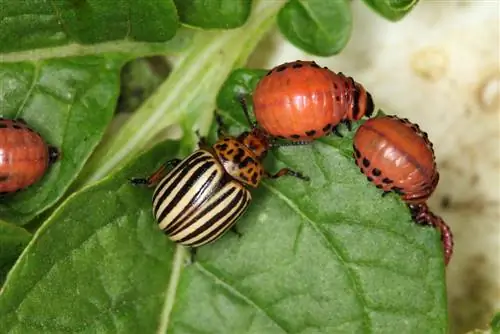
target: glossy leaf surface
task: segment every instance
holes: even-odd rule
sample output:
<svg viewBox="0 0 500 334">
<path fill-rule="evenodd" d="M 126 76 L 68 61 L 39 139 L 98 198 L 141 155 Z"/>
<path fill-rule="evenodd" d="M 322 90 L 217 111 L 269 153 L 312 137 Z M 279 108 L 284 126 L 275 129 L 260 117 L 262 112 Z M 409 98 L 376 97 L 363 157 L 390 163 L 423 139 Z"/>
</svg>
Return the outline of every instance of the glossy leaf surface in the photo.
<svg viewBox="0 0 500 334">
<path fill-rule="evenodd" d="M 417 4 L 419 0 L 363 0 L 365 3 L 380 15 L 391 21 L 399 21 L 411 11 Z"/>
<path fill-rule="evenodd" d="M 350 38 L 352 27 L 352 16 L 349 1 L 345 0 L 335 0 L 331 1 L 319 0 L 289 0 L 279 13 L 278 18 L 278 23 L 280 30 L 287 39 L 296 46 L 304 50 L 309 53 L 320 56 L 330 56 L 339 53 L 346 45 Z"/>
<path fill-rule="evenodd" d="M 186 25 L 208 29 L 212 29 L 216 28 L 225 29 L 237 28 L 244 24 L 250 14 L 252 4 L 252 0 L 174 0 L 181 20 Z"/>
</svg>

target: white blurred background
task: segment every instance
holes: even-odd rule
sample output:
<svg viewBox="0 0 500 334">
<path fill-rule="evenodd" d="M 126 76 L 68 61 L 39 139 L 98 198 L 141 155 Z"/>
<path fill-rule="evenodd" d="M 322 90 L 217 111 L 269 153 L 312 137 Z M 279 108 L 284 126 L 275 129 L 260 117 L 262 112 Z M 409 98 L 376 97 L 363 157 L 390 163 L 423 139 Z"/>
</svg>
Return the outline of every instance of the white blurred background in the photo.
<svg viewBox="0 0 500 334">
<path fill-rule="evenodd" d="M 435 147 L 441 180 L 429 203 L 435 213 L 441 215 L 452 228 L 455 239 L 455 252 L 447 272 L 451 333 L 464 333 L 475 328 L 486 328 L 495 310 L 500 310 L 500 49 L 500 0 L 422 0 L 408 16 L 395 23 L 384 20 L 360 1 L 354 0 L 353 4 L 354 16 L 354 32 L 348 45 L 338 56 L 323 58 L 310 56 L 290 45 L 276 31 L 263 41 L 249 63 L 250 67 L 271 68 L 281 63 L 298 59 L 315 60 L 321 65 L 354 77 L 371 92 L 377 105 L 387 113 L 407 117 L 425 130 Z"/>
</svg>

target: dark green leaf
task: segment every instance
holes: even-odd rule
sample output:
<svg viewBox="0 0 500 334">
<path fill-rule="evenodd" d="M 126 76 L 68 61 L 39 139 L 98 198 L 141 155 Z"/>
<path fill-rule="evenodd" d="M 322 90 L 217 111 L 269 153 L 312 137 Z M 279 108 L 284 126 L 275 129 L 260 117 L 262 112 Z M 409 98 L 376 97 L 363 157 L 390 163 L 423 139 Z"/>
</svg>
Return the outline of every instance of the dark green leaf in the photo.
<svg viewBox="0 0 500 334">
<path fill-rule="evenodd" d="M 0 326 L 4 331 L 33 332 L 41 328 L 49 332 L 102 332 L 237 333 L 295 333 L 312 331 L 319 333 L 442 333 L 447 331 L 445 284 L 442 252 L 438 232 L 413 224 L 405 206 L 397 196 L 380 197 L 380 191 L 367 182 L 357 169 L 350 155 L 343 154 L 338 148 L 352 139 L 352 132 L 346 134 L 342 145 L 336 138 L 306 146 L 277 149 L 267 160 L 272 171 L 284 166 L 304 172 L 311 177 L 310 183 L 288 177 L 276 180 L 266 180 L 253 194 L 253 202 L 237 226 L 243 237 L 229 233 L 213 244 L 198 249 L 196 264 L 184 265 L 189 253 L 174 247 L 158 229 L 151 213 L 151 189 L 129 185 L 127 178 L 148 175 L 164 161 L 177 155 L 176 146 L 168 143 L 160 145 L 113 176 L 72 196 L 44 225 L 11 273 L 0 298 Z M 238 108 L 222 112 L 224 119 L 235 127 L 244 128 L 245 124 L 234 124 L 242 110 Z M 51 307 L 44 307 L 48 299 Z"/>
<path fill-rule="evenodd" d="M 2 285 L 8 272 L 11 268 L 31 238 L 31 234 L 22 228 L 16 226 L 0 220 L 0 285 Z"/>
<path fill-rule="evenodd" d="M 49 1 L 27 0 L 22 1 L 12 0 L 0 0 L 0 52 L 9 52 L 66 45 L 71 43 L 88 44 L 118 40 L 126 40 L 150 42 L 165 42 L 174 36 L 179 25 L 174 3 L 170 0 L 135 1 L 125 0 L 106 1 L 98 0 L 77 0 Z"/>
<path fill-rule="evenodd" d="M 493 317 L 490 323 L 491 328 L 493 333 L 495 334 L 500 333 L 500 312 L 497 312 Z"/>
<path fill-rule="evenodd" d="M 252 5 L 252 0 L 174 0 L 182 22 L 190 26 L 199 27 L 207 29 L 212 29 L 216 28 L 225 29 L 237 28 L 243 25 L 249 17 Z"/>
<path fill-rule="evenodd" d="M 393 21 L 397 21 L 401 19 L 409 13 L 417 4 L 419 0 L 364 0 L 364 2 L 376 12 L 387 19 Z"/>
<path fill-rule="evenodd" d="M 7 64 L 0 64 L 0 98 L 1 104 L 0 115 L 9 118 L 23 118 L 30 126 L 41 134 L 49 144 L 58 147 L 62 153 L 62 158 L 51 167 L 43 179 L 31 187 L 16 194 L 4 197 L 0 203 L 0 218 L 20 224 L 25 223 L 58 200 L 75 178 L 102 137 L 105 130 L 113 115 L 119 88 L 119 68 L 124 60 L 111 57 L 82 57 L 56 60 Z"/>
<path fill-rule="evenodd" d="M 267 70 L 236 69 L 238 70 L 233 71 L 224 83 L 217 97 L 217 107 L 223 110 L 236 110 L 241 107 L 238 98 L 242 96 L 250 107 L 252 103 L 251 95 L 260 79 L 269 71 Z M 243 121 L 243 113 L 241 113 L 242 119 Z"/>
<path fill-rule="evenodd" d="M 175 144 L 168 143 L 158 147 L 147 155 L 141 157 L 134 165 L 112 177 L 71 197 L 42 227 L 5 284 L 0 300 L 0 327 L 5 331 L 35 332 L 41 328 L 46 332 L 76 332 L 84 330 L 90 332 L 151 333 L 158 325 L 164 300 L 174 252 L 173 246 L 159 231 L 151 216 L 150 190 L 132 186 L 127 179 L 134 176 L 145 176 L 169 156 L 173 157 L 177 149 Z M 49 300 L 51 307 L 46 307 Z"/>
<path fill-rule="evenodd" d="M 309 53 L 320 56 L 330 56 L 339 53 L 346 45 L 350 38 L 352 27 L 352 16 L 350 6 L 348 0 L 289 0 L 278 14 L 278 24 L 281 31 L 286 38 L 292 43 L 298 47 Z"/>
</svg>

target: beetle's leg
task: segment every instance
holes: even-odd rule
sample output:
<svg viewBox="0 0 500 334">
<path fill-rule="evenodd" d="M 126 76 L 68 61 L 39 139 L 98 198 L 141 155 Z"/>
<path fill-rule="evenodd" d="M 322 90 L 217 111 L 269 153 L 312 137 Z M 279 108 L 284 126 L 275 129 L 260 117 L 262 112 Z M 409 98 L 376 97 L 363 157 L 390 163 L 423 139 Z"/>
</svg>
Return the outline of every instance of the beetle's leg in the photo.
<svg viewBox="0 0 500 334">
<path fill-rule="evenodd" d="M 348 131 L 352 131 L 352 122 L 349 120 L 344 120 L 343 122 L 346 126 L 348 130 Z"/>
<path fill-rule="evenodd" d="M 233 225 L 230 229 L 230 231 L 237 235 L 240 239 L 242 236 L 241 232 L 239 232 L 237 228 L 235 228 L 237 227 Z"/>
<path fill-rule="evenodd" d="M 311 179 L 307 176 L 306 176 L 299 172 L 297 172 L 287 168 L 284 168 L 280 170 L 275 174 L 273 175 L 269 173 L 266 170 L 265 175 L 266 177 L 275 179 L 284 176 L 293 176 L 306 181 L 308 181 Z"/>
<path fill-rule="evenodd" d="M 275 148 L 293 146 L 297 146 L 308 145 L 312 144 L 313 141 L 297 141 L 281 142 L 277 142 L 275 141 L 271 143 L 271 147 Z"/>
<path fill-rule="evenodd" d="M 334 128 L 333 126 L 332 133 L 335 135 L 341 138 L 343 138 L 343 135 L 339 132 L 338 127 L 339 126 L 335 126 Z"/>
<path fill-rule="evenodd" d="M 179 159 L 173 159 L 168 161 L 164 164 L 151 175 L 150 177 L 146 178 L 134 178 L 130 179 L 130 182 L 134 185 L 146 185 L 150 187 L 156 186 L 165 175 L 167 171 L 168 168 L 173 167 L 180 163 L 183 160 Z"/>
<path fill-rule="evenodd" d="M 244 113 L 246 119 L 250 127 L 251 128 L 255 128 L 257 125 L 257 123 L 252 121 L 249 114 L 248 107 L 246 99 L 246 96 L 243 94 L 239 94 L 238 93 L 237 98 L 241 106 Z"/>
<path fill-rule="evenodd" d="M 189 248 L 190 256 L 190 264 L 194 264 L 196 260 L 196 258 L 197 248 L 193 247 L 191 247 Z"/>
</svg>

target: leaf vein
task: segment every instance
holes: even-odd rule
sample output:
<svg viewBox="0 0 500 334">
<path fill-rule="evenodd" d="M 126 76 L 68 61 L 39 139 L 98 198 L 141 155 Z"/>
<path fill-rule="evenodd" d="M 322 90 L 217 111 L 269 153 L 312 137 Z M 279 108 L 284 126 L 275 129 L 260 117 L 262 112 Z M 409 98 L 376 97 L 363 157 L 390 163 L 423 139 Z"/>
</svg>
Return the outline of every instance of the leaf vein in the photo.
<svg viewBox="0 0 500 334">
<path fill-rule="evenodd" d="M 195 264 L 196 268 L 203 274 L 208 277 L 213 279 L 217 283 L 224 287 L 229 291 L 240 298 L 244 301 L 249 305 L 253 307 L 265 315 L 271 320 L 285 333 L 289 333 L 289 331 L 285 329 L 285 325 L 281 323 L 261 306 L 259 305 L 248 296 L 244 294 L 240 291 L 226 282 L 220 277 L 213 272 L 209 270 L 198 261 Z"/>
<path fill-rule="evenodd" d="M 363 291 L 359 280 L 353 270 L 347 265 L 349 263 L 342 253 L 338 244 L 336 244 L 329 239 L 314 220 L 310 218 L 296 206 L 293 202 L 277 189 L 264 182 L 263 186 L 267 188 L 285 203 L 308 223 L 323 239 L 331 252 L 338 258 L 345 269 L 346 273 L 352 284 L 351 286 L 355 293 L 360 304 L 360 308 L 363 315 L 363 323 L 366 333 L 371 333 L 370 318 L 366 306 L 367 302 L 363 295 Z"/>
</svg>

